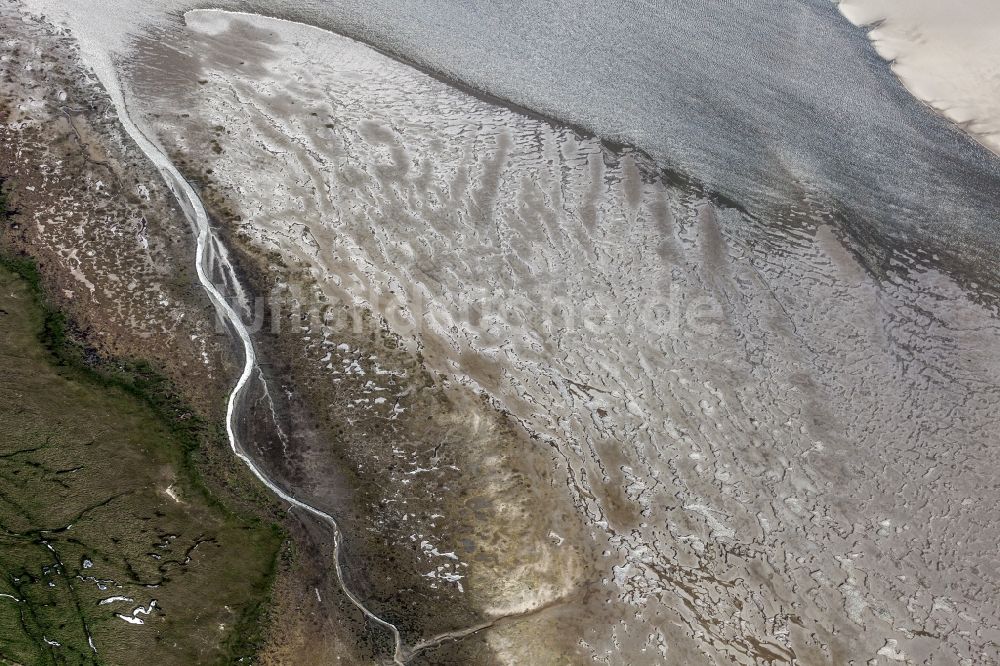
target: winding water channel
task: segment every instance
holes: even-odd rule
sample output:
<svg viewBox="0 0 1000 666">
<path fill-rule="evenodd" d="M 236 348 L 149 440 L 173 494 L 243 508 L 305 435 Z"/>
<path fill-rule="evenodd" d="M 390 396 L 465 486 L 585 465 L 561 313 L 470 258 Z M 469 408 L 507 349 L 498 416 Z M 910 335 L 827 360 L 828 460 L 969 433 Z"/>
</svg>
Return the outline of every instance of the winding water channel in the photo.
<svg viewBox="0 0 1000 666">
<path fill-rule="evenodd" d="M 240 404 L 251 377 L 258 368 L 256 355 L 250 334 L 237 311 L 221 292 L 211 278 L 213 259 L 232 285 L 239 285 L 235 271 L 223 253 L 211 252 L 212 247 L 221 245 L 221 241 L 212 234 L 207 213 L 198 195 L 160 148 L 145 134 L 131 118 L 121 88 L 116 82 L 104 81 L 105 85 L 114 103 L 119 120 L 131 138 L 161 174 L 196 232 L 196 271 L 200 283 L 207 293 L 219 317 L 238 339 L 242 347 L 243 361 L 242 371 L 231 391 L 227 402 L 226 431 L 231 450 L 266 487 L 282 500 L 313 515 L 329 524 L 334 534 L 334 551 L 333 556 L 338 583 L 347 597 L 367 618 L 391 632 L 394 642 L 394 662 L 401 665 L 406 663 L 410 655 L 404 646 L 399 631 L 395 625 L 377 616 L 350 590 L 344 579 L 341 560 L 342 536 L 338 523 L 333 516 L 295 497 L 272 481 L 253 459 L 243 451 L 236 433 L 236 421 Z"/>
</svg>

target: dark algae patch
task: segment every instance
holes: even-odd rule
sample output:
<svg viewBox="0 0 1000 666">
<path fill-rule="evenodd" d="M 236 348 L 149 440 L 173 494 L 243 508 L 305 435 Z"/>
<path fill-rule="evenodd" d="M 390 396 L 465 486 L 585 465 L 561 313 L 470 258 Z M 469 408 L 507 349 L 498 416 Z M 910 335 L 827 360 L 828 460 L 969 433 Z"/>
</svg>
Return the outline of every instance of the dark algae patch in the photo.
<svg viewBox="0 0 1000 666">
<path fill-rule="evenodd" d="M 74 339 L 66 319 L 42 305 L 37 268 L 29 260 L 0 259 L 0 663 L 38 664 L 231 663 L 253 655 L 260 640 L 260 621 L 265 615 L 282 535 L 273 526 L 232 512 L 200 482 L 193 456 L 204 438 L 218 436 L 170 392 L 170 386 L 147 364 L 103 361 Z"/>
</svg>

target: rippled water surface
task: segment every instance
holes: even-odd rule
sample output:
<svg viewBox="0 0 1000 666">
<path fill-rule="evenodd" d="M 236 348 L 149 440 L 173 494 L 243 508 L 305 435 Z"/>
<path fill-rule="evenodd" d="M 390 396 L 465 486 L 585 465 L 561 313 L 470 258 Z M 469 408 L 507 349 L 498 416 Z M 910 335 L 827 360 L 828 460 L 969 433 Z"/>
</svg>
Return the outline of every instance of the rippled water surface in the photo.
<svg viewBox="0 0 1000 666">
<path fill-rule="evenodd" d="M 918 241 L 943 254 L 987 264 L 985 269 L 996 271 L 1000 206 L 992 192 L 1000 191 L 1000 166 L 986 150 L 931 113 L 905 91 L 869 45 L 863 31 L 851 25 L 828 0 L 771 0 L 755 3 L 714 0 L 702 3 L 627 3 L 610 0 L 588 3 L 585 9 L 564 0 L 519 3 L 502 7 L 490 2 L 359 2 L 355 0 L 274 0 L 270 2 L 227 0 L 212 5 L 301 20 L 355 36 L 480 89 L 648 151 L 662 164 L 672 166 L 756 209 L 781 204 L 815 188 L 850 221 L 856 237 L 874 246 Z M 128 40 L 146 24 L 167 22 L 167 13 L 199 5 L 189 0 L 125 3 L 82 0 L 30 0 L 29 5 L 68 21 L 96 54 L 127 54 Z"/>
</svg>

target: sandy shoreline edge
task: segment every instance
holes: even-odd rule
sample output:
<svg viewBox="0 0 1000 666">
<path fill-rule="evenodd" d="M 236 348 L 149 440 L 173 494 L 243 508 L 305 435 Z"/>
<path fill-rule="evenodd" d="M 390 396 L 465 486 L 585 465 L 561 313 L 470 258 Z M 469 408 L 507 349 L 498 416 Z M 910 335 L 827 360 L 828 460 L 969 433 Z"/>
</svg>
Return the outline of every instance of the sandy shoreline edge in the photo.
<svg viewBox="0 0 1000 666">
<path fill-rule="evenodd" d="M 994 154 L 1000 155 L 1000 49 L 995 38 L 1000 26 L 1000 5 L 984 0 L 970 0 L 957 6 L 926 0 L 844 0 L 836 3 L 840 13 L 852 23 L 865 31 L 877 53 L 889 63 L 892 71 L 908 91 L 932 110 L 955 124 Z"/>
</svg>

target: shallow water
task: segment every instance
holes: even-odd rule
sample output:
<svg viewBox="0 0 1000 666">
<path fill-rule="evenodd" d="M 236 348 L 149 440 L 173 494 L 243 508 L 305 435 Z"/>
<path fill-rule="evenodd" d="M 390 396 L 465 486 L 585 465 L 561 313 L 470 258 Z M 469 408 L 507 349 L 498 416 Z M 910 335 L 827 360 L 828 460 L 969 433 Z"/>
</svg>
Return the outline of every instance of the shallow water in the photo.
<svg viewBox="0 0 1000 666">
<path fill-rule="evenodd" d="M 691 4 L 591 2 L 584 9 L 567 0 L 496 5 L 492 3 L 284 0 L 265 2 L 227 0 L 211 6 L 257 12 L 315 24 L 354 36 L 473 87 L 649 152 L 661 166 L 673 167 L 763 215 L 811 192 L 849 218 L 853 235 L 877 249 L 916 242 L 984 273 L 997 270 L 1000 160 L 912 98 L 870 46 L 863 30 L 850 24 L 829 0 L 746 2 L 717 0 Z M 191 0 L 122 3 L 103 0 L 28 0 L 27 5 L 68 22 L 96 58 L 108 53 L 127 58 L 129 40 L 151 24 L 175 21 L 178 10 L 200 6 Z"/>
</svg>

